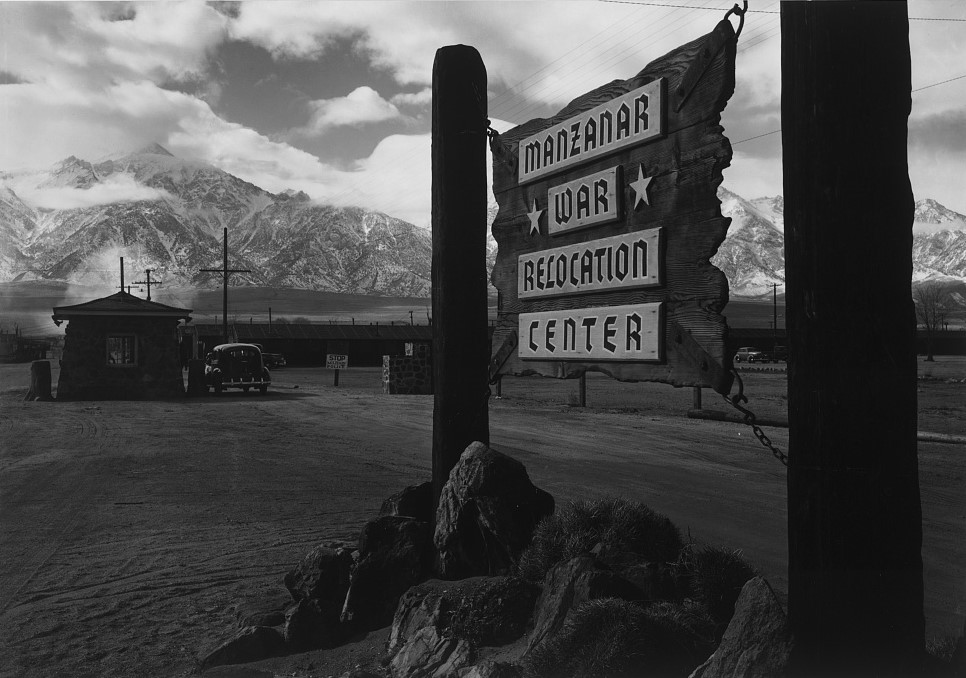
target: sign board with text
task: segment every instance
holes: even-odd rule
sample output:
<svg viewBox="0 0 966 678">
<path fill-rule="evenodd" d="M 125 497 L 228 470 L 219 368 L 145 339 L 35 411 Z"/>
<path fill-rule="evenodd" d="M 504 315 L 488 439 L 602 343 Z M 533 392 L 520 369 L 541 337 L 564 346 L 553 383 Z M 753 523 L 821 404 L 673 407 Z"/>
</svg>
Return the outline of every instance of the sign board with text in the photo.
<svg viewBox="0 0 966 678">
<path fill-rule="evenodd" d="M 680 386 L 703 386 L 727 393 L 731 385 L 731 359 L 725 348 L 727 327 L 722 311 L 728 300 L 727 278 L 709 262 L 724 239 L 731 220 L 722 216 L 717 191 L 732 154 L 719 119 L 734 89 L 736 35 L 730 23 L 723 21 L 710 33 L 659 58 L 629 80 L 609 83 L 576 99 L 552 118 L 532 120 L 493 139 L 493 191 L 500 208 L 491 228 L 499 249 L 491 280 L 500 293 L 499 320 L 493 336 L 491 374 L 533 374 L 569 378 L 593 369 L 627 381 L 661 381 Z"/>
<path fill-rule="evenodd" d="M 326 354 L 326 369 L 333 370 L 343 370 L 348 368 L 348 355 L 344 354 Z"/>
</svg>

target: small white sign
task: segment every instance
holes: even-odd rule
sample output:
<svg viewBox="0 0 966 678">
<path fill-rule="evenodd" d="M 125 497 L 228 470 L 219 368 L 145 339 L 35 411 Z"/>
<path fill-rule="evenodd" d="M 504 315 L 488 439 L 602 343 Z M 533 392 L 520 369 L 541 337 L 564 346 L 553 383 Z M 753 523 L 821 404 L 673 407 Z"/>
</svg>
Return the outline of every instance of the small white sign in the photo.
<svg viewBox="0 0 966 678">
<path fill-rule="evenodd" d="M 348 369 L 348 355 L 342 354 L 326 354 L 326 369 L 335 370 Z"/>
</svg>

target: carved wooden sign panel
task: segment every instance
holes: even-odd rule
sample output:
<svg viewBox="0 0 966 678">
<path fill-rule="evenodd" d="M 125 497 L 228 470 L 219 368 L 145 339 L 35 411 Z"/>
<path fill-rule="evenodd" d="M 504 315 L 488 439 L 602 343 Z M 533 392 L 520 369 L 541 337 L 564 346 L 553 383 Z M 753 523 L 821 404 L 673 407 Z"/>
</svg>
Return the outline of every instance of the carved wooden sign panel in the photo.
<svg viewBox="0 0 966 678">
<path fill-rule="evenodd" d="M 494 171 L 493 190 L 500 208 L 492 227 L 499 249 L 492 279 L 500 294 L 499 320 L 493 339 L 491 373 L 538 374 L 569 379 L 593 369 L 627 381 L 645 380 L 712 388 L 726 394 L 731 388 L 731 357 L 724 351 L 727 327 L 722 311 L 729 300 L 726 276 L 709 262 L 724 238 L 731 220 L 722 216 L 716 192 L 731 158 L 731 148 L 720 124 L 720 114 L 734 90 L 735 34 L 731 24 L 723 20 L 712 32 L 657 59 L 628 81 L 614 81 L 578 98 L 552 118 L 532 120 L 492 140 Z"/>
</svg>

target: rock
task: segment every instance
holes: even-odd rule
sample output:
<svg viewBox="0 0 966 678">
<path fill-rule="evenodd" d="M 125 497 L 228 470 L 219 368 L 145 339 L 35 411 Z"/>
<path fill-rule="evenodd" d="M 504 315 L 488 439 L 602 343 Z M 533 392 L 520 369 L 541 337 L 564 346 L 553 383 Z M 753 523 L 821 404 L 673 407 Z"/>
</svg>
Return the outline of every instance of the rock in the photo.
<svg viewBox="0 0 966 678">
<path fill-rule="evenodd" d="M 214 666 L 251 662 L 281 655 L 285 653 L 285 643 L 281 633 L 277 629 L 270 627 L 248 627 L 241 630 L 210 653 L 202 660 L 201 671 Z"/>
<path fill-rule="evenodd" d="M 311 649 L 329 648 L 337 646 L 343 639 L 343 633 L 340 624 L 340 609 L 327 605 L 321 606 L 315 599 L 304 599 L 289 609 L 285 616 L 284 639 L 290 651 L 299 652 Z"/>
<path fill-rule="evenodd" d="M 553 497 L 533 485 L 521 463 L 476 441 L 466 448 L 444 486 L 436 512 L 436 525 L 434 541 L 439 557 L 439 573 L 443 578 L 458 579 L 471 576 L 505 574 L 517 563 L 522 552 L 530 542 L 534 528 L 539 520 L 553 512 Z"/>
<path fill-rule="evenodd" d="M 538 594 L 538 587 L 517 577 L 478 577 L 457 581 L 431 580 L 413 587 L 403 595 L 396 610 L 387 645 L 389 654 L 394 653 L 423 627 L 434 626 L 442 635 L 469 641 L 474 647 L 505 645 L 523 636 Z"/>
<path fill-rule="evenodd" d="M 473 650 L 469 642 L 461 639 L 442 637 L 435 626 L 430 625 L 419 630 L 400 648 L 390 663 L 390 671 L 393 678 L 452 678 L 462 669 L 472 665 Z"/>
<path fill-rule="evenodd" d="M 571 610 L 583 603 L 593 599 L 609 597 L 632 601 L 643 599 L 641 591 L 630 582 L 613 572 L 596 569 L 594 557 L 588 555 L 577 557 L 555 566 L 546 576 L 541 594 L 537 600 L 533 616 L 533 628 L 527 646 L 527 653 L 561 629 Z"/>
<path fill-rule="evenodd" d="M 305 599 L 312 599 L 341 608 L 349 587 L 350 573 L 353 563 L 351 552 L 344 548 L 331 548 L 324 545 L 320 545 L 307 554 L 297 566 L 284 576 L 284 585 L 296 602 Z"/>
<path fill-rule="evenodd" d="M 351 624 L 355 631 L 374 630 L 391 624 L 400 597 L 411 587 L 424 579 L 430 568 L 429 537 L 429 524 L 403 516 L 383 516 L 367 523 L 362 532 L 359 544 L 359 560 L 352 571 L 349 588 L 341 614 L 342 623 Z"/>
<path fill-rule="evenodd" d="M 282 626 L 285 622 L 285 611 L 291 604 L 291 600 L 284 590 L 279 587 L 278 593 L 267 593 L 262 596 L 240 601 L 236 606 L 235 611 L 239 629 L 254 626 Z"/>
<path fill-rule="evenodd" d="M 409 486 L 387 498 L 383 503 L 379 515 L 382 516 L 408 516 L 427 523 L 432 522 L 434 512 L 432 482 L 425 482 L 415 486 Z"/>
<path fill-rule="evenodd" d="M 520 678 L 521 672 L 512 664 L 485 660 L 471 667 L 465 672 L 461 674 L 460 678 Z"/>
<path fill-rule="evenodd" d="M 778 678 L 785 675 L 791 650 L 793 644 L 784 611 L 768 583 L 762 577 L 755 577 L 745 584 L 737 601 L 734 614 L 715 653 L 691 674 L 691 678 Z"/>
</svg>

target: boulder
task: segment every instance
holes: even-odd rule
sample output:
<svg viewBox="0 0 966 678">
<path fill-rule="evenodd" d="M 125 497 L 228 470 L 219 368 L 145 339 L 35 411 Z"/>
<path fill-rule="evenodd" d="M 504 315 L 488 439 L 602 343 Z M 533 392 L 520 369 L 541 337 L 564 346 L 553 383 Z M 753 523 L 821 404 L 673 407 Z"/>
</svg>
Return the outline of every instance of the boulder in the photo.
<svg viewBox="0 0 966 678">
<path fill-rule="evenodd" d="M 282 626 L 285 622 L 285 611 L 291 604 L 291 598 L 280 586 L 278 591 L 267 592 L 263 595 L 251 597 L 238 602 L 235 608 L 238 628 L 244 628 L 252 626 Z"/>
<path fill-rule="evenodd" d="M 285 654 L 285 643 L 281 633 L 276 628 L 268 627 L 246 627 L 238 632 L 211 652 L 202 660 L 201 671 L 214 666 L 243 663 L 255 661 Z"/>
<path fill-rule="evenodd" d="M 387 498 L 382 504 L 379 516 L 408 516 L 427 523 L 432 523 L 434 511 L 432 482 L 428 481 L 419 485 L 409 486 Z"/>
<path fill-rule="evenodd" d="M 419 630 L 403 644 L 390 663 L 390 671 L 393 678 L 453 678 L 460 670 L 471 666 L 473 658 L 473 650 L 470 642 L 460 639 L 443 637 L 434 625 L 430 625 Z"/>
<path fill-rule="evenodd" d="M 438 552 L 439 575 L 447 579 L 458 579 L 472 576 L 506 574 L 518 563 L 520 555 L 530 542 L 536 525 L 543 517 L 552 514 L 554 506 L 553 498 L 532 484 L 522 463 L 475 441 L 464 451 L 443 488 L 437 509 L 434 542 Z"/>
<path fill-rule="evenodd" d="M 350 574 L 353 563 L 352 553 L 347 548 L 334 548 L 324 545 L 320 545 L 307 554 L 297 566 L 284 576 L 284 585 L 296 602 L 306 599 L 311 599 L 341 608 L 349 587 Z"/>
<path fill-rule="evenodd" d="M 793 643 L 784 611 L 769 584 L 762 577 L 755 577 L 745 584 L 735 606 L 734 614 L 717 649 L 711 657 L 691 674 L 691 678 L 779 678 L 787 674 L 788 661 Z"/>
<path fill-rule="evenodd" d="M 350 625 L 354 631 L 374 630 L 391 624 L 400 597 L 412 586 L 423 580 L 430 569 L 431 559 L 429 551 L 430 529 L 427 523 L 403 516 L 384 516 L 368 522 L 363 529 L 359 543 L 359 559 L 352 571 L 349 587 L 341 613 L 342 622 Z"/>
<path fill-rule="evenodd" d="M 343 639 L 343 634 L 340 624 L 340 609 L 329 606 L 320 606 L 319 602 L 313 599 L 303 599 L 289 609 L 284 618 L 284 640 L 290 651 L 297 652 L 315 649 L 336 647 Z"/>
<path fill-rule="evenodd" d="M 505 645 L 523 636 L 538 594 L 538 587 L 517 577 L 500 576 L 496 577 L 478 577 L 457 581 L 431 580 L 413 587 L 403 595 L 396 610 L 387 645 L 389 654 L 394 653 L 422 628 L 433 626 L 445 636 L 467 640 L 475 647 Z"/>
<path fill-rule="evenodd" d="M 630 582 L 613 572 L 597 569 L 593 556 L 587 555 L 573 558 L 554 567 L 546 576 L 541 594 L 536 602 L 533 618 L 533 629 L 528 640 L 527 649 L 528 653 L 561 629 L 572 609 L 590 600 L 598 598 L 618 598 L 631 601 L 644 599 L 641 591 Z"/>
</svg>

